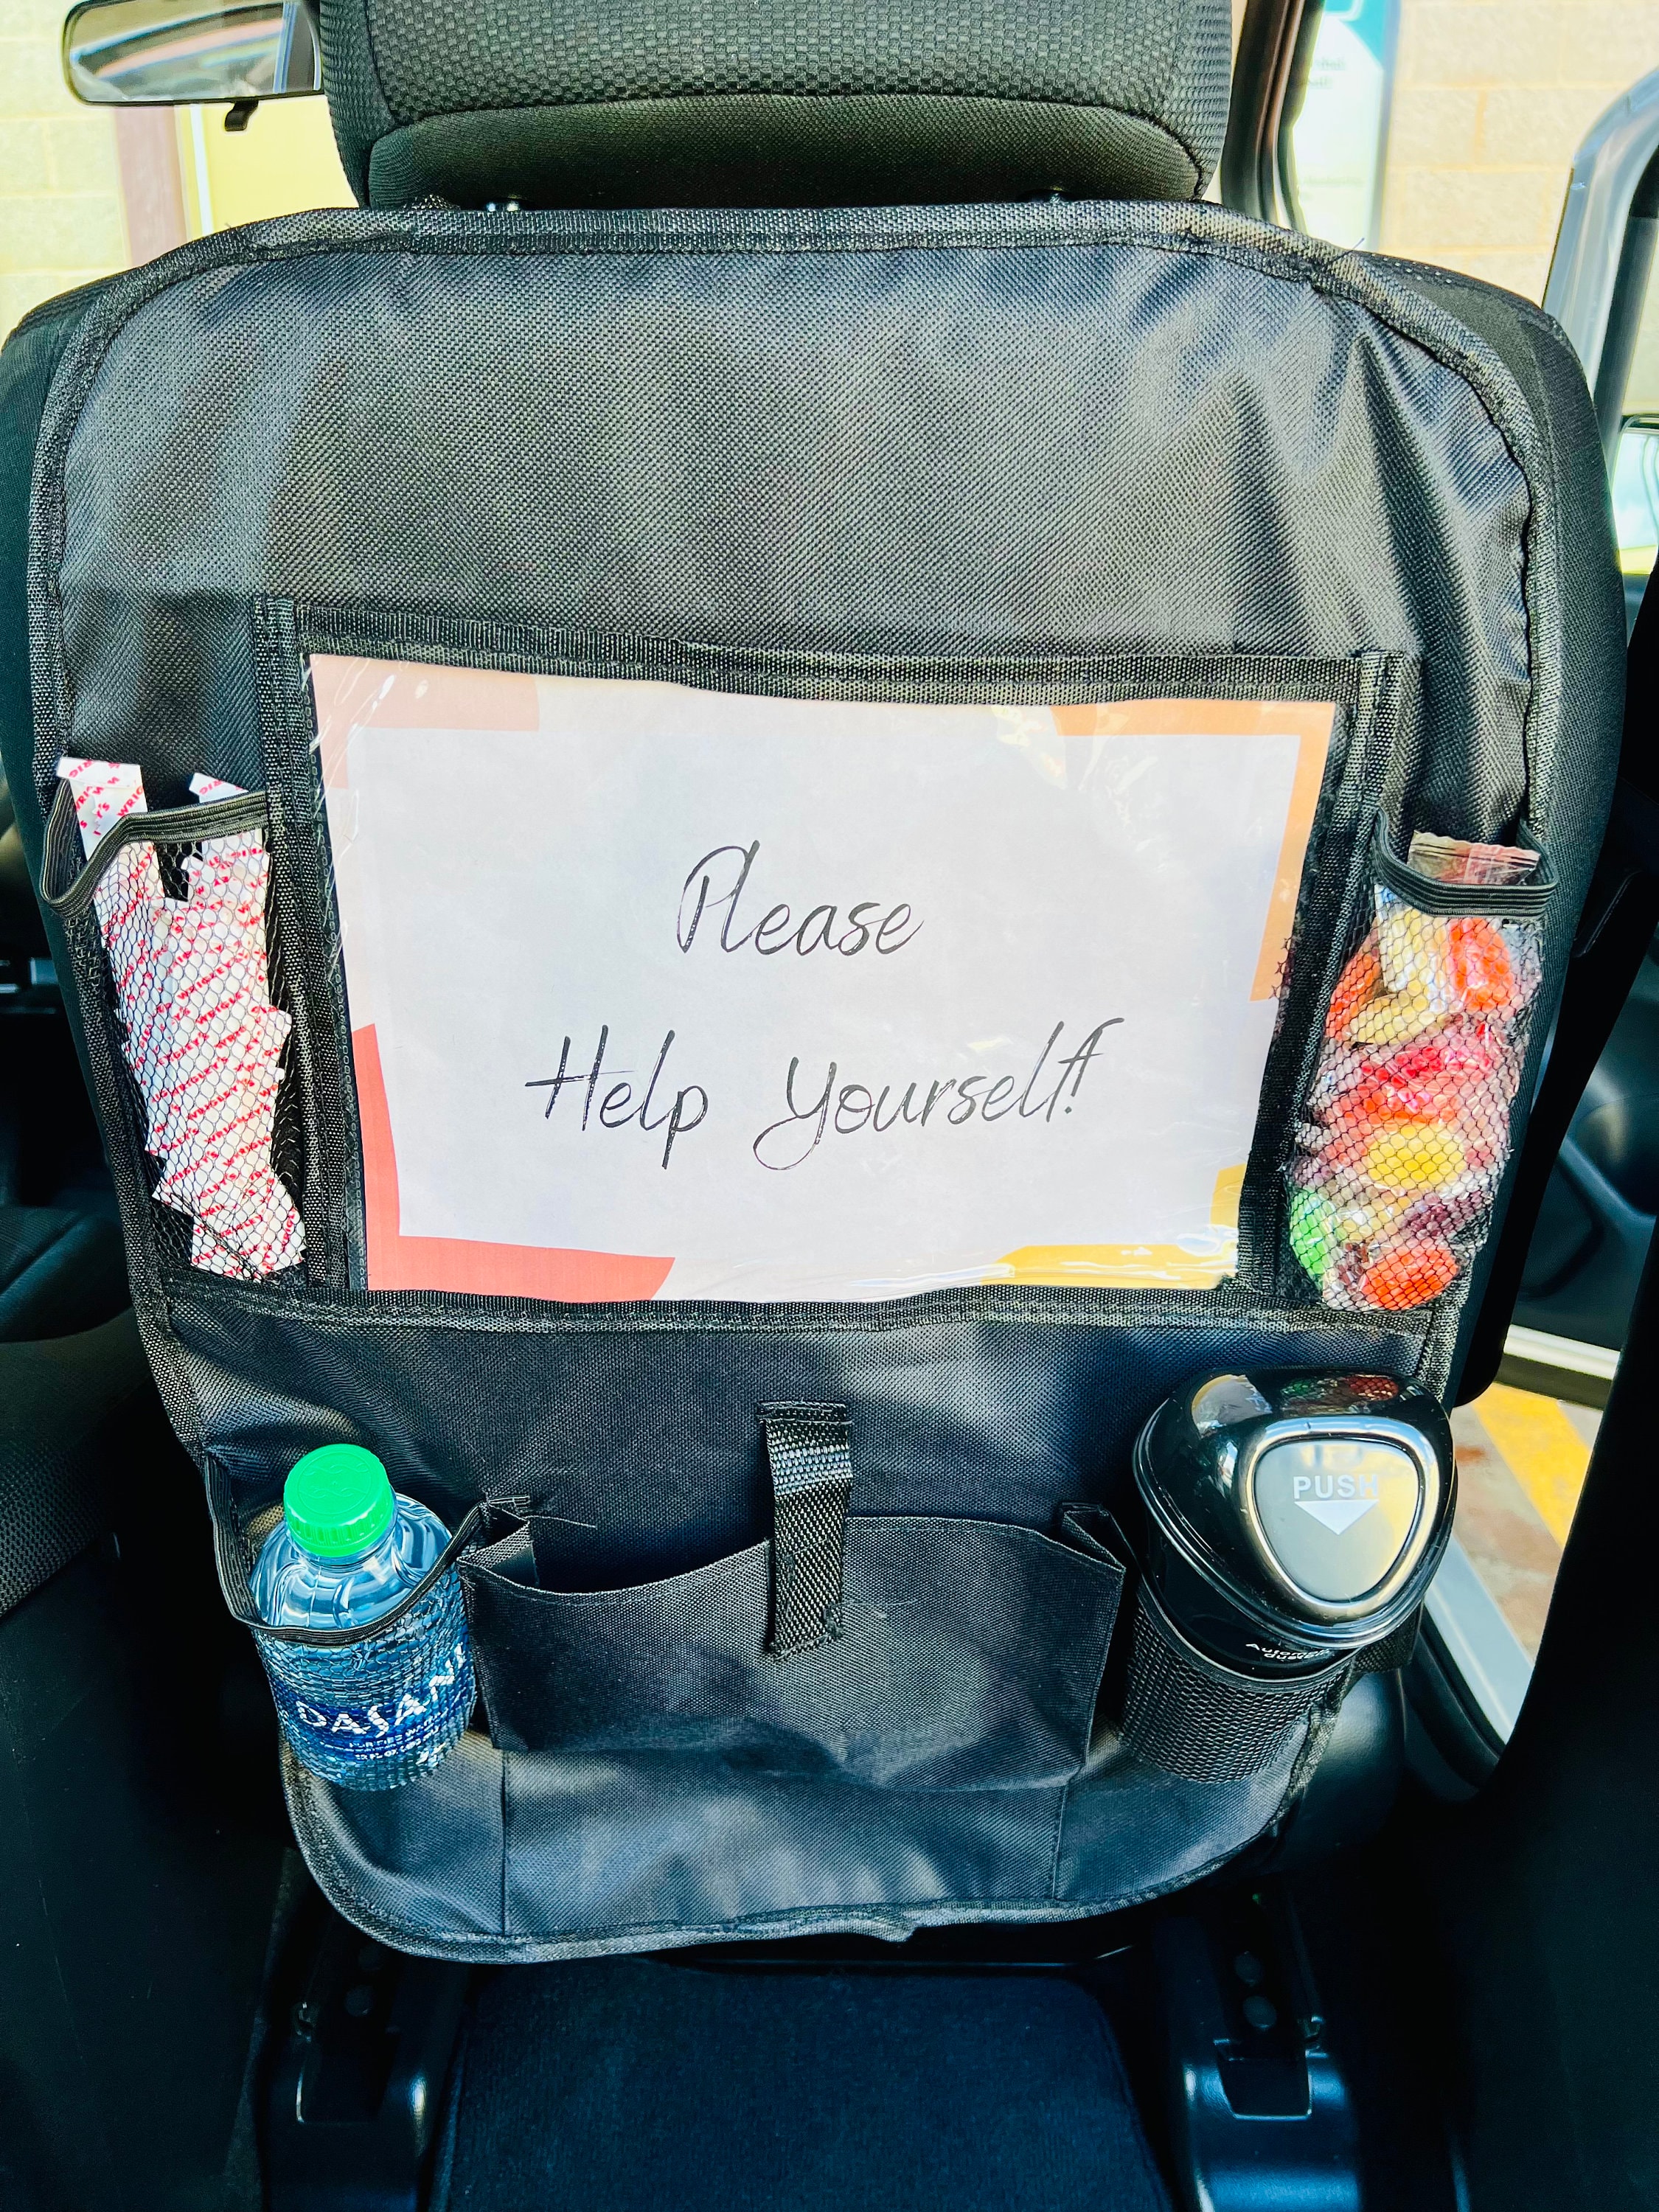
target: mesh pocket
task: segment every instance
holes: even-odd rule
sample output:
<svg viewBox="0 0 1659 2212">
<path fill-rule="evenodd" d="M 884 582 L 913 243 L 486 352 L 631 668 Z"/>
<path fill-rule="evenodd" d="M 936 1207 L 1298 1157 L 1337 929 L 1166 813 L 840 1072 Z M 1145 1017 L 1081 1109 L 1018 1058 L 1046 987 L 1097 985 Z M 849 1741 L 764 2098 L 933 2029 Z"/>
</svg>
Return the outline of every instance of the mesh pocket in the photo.
<svg viewBox="0 0 1659 2212">
<path fill-rule="evenodd" d="M 283 963 L 270 911 L 270 835 L 260 795 L 123 817 L 101 836 L 86 866 L 74 873 L 79 848 L 72 799 L 64 787 L 49 823 L 46 884 L 69 886 L 49 898 L 70 935 L 86 1012 L 112 1039 L 113 1105 L 148 1168 L 157 1244 L 164 1259 L 222 1275 L 258 1280 L 296 1266 L 304 1253 L 304 1232 L 295 1194 L 302 1186 L 301 1122 L 290 1050 L 293 1021 Z"/>
<path fill-rule="evenodd" d="M 1188 1780 L 1217 1783 L 1243 1780 L 1291 1759 L 1316 1705 L 1337 1692 L 1347 1666 L 1342 1661 L 1316 1674 L 1277 1681 L 1257 1680 L 1220 1667 L 1196 1650 L 1172 1627 L 1144 1583 L 1137 1594 L 1122 1735 L 1126 1747 L 1139 1760 Z"/>
<path fill-rule="evenodd" d="M 1425 1304 L 1453 1287 L 1479 1250 L 1510 1156 L 1513 1113 L 1542 976 L 1541 919 L 1552 878 L 1534 850 L 1481 846 L 1419 835 L 1404 865 L 1378 840 L 1369 924 L 1344 964 L 1327 1014 L 1325 1036 L 1288 1164 L 1291 1250 L 1329 1307 L 1398 1312 Z M 1539 880 L 1514 882 L 1523 870 Z"/>
</svg>

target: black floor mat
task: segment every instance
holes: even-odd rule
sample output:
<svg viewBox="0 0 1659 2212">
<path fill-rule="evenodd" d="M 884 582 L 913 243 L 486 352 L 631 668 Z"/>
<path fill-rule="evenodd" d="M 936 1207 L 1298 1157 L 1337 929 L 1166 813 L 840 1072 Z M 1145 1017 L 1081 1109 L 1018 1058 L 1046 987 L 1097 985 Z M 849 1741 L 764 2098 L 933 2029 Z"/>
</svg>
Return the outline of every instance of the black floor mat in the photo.
<svg viewBox="0 0 1659 2212">
<path fill-rule="evenodd" d="M 1085 1989 L 1055 1978 L 725 1972 L 629 1959 L 503 1972 L 480 1992 L 469 2039 L 453 2150 L 447 2212 L 1169 2212 L 1104 2014 Z"/>
</svg>

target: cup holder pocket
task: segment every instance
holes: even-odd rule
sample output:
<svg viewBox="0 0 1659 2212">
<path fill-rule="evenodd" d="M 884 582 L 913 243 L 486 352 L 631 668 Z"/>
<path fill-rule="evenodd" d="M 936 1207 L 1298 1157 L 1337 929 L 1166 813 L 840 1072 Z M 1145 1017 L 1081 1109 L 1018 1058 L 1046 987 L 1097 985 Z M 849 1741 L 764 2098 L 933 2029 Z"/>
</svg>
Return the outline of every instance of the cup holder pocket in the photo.
<svg viewBox="0 0 1659 2212">
<path fill-rule="evenodd" d="M 709 1757 L 781 1774 L 836 1774 L 860 1784 L 917 1790 L 1011 1789 L 1063 1783 L 1087 1757 L 1096 1700 L 1124 1573 L 1094 1535 L 1085 1508 L 1066 1511 L 1054 1538 L 1024 1527 L 965 1519 L 845 1515 L 830 1566 L 791 1548 L 783 1534 L 702 1568 L 638 1587 L 597 1591 L 544 1587 L 556 1545 L 533 1515 L 511 1523 L 463 1564 L 484 1701 L 494 1741 L 514 1751 Z M 823 1596 L 822 1636 L 798 1633 L 802 1585 Z"/>
<path fill-rule="evenodd" d="M 1218 1664 L 1194 1648 L 1169 1620 L 1144 1583 L 1138 1589 L 1132 1627 L 1122 1735 L 1124 1746 L 1138 1760 L 1187 1780 L 1218 1783 L 1238 1781 L 1268 1771 L 1292 1758 L 1317 1707 L 1341 1687 L 1350 1663 L 1344 1659 L 1312 1674 L 1270 1682 L 1249 1677 Z"/>
</svg>

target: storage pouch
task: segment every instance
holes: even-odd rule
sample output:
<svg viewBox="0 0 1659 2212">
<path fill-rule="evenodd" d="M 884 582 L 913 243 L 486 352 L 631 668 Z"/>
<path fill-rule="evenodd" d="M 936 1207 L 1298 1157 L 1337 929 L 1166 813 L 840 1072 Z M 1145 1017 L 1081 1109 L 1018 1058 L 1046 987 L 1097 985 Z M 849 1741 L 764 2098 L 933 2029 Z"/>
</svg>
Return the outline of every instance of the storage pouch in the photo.
<svg viewBox="0 0 1659 2212">
<path fill-rule="evenodd" d="M 136 1157 L 147 1160 L 152 1232 L 167 1259 L 222 1276 L 258 1281 L 297 1267 L 306 1247 L 297 1194 L 301 1186 L 303 1145 L 289 1067 L 294 1022 L 268 896 L 271 873 L 267 799 L 258 792 L 168 810 L 127 811 L 109 823 L 82 866 L 74 793 L 63 782 L 47 823 L 42 894 L 65 928 L 84 1010 L 103 1027 L 120 1111 Z"/>
<path fill-rule="evenodd" d="M 1065 1781 L 1083 1765 L 1124 1571 L 1094 1534 L 1094 1508 L 1063 1508 L 1054 1538 L 1026 1528 L 965 1519 L 848 1514 L 851 1475 L 844 1409 L 768 1407 L 763 1414 L 775 1521 L 772 1538 L 699 1570 L 630 1589 L 559 1589 L 563 1552 L 556 1521 L 531 1514 L 464 1562 L 491 1737 L 505 1750 L 605 1754 L 691 1753 L 778 1775 L 823 1775 L 907 1790 L 1033 1787 Z M 819 1462 L 805 1479 L 799 1471 L 810 1435 Z"/>
<path fill-rule="evenodd" d="M 1283 1765 L 1322 1709 L 1335 1710 L 1351 1674 L 1350 1663 L 1342 1660 L 1316 1674 L 1275 1681 L 1250 1678 L 1217 1663 L 1182 1637 L 1144 1583 L 1136 1594 L 1123 1725 L 1124 1744 L 1138 1759 L 1189 1781 L 1217 1784 L 1239 1781 Z"/>
<path fill-rule="evenodd" d="M 1437 880 L 1398 859 L 1379 823 L 1364 919 L 1326 1012 L 1324 1034 L 1290 1158 L 1289 1233 L 1294 1255 L 1328 1307 L 1401 1312 L 1436 1300 L 1464 1277 L 1483 1240 L 1510 1154 L 1514 1111 L 1543 975 L 1542 930 L 1554 875 L 1541 854 L 1529 883 L 1499 884 Z"/>
<path fill-rule="evenodd" d="M 169 809 L 125 836 L 185 905 L 193 844 L 269 835 L 276 915 L 265 917 L 265 994 L 292 1028 L 267 1148 L 306 1231 L 301 1265 L 216 1273 L 167 1177 L 90 895 L 60 906 L 78 1015 L 132 1255 L 137 1316 L 169 1414 L 204 1468 L 234 1607 L 252 1521 L 300 1454 L 335 1437 L 381 1449 L 396 1486 L 459 1529 L 479 1498 L 524 1493 L 461 1571 L 495 1740 L 471 1729 L 414 1784 L 351 1791 L 287 1764 L 295 1833 L 331 1899 L 360 1925 L 406 1948 L 495 1962 L 831 1928 L 902 1937 L 915 1926 L 1098 1913 L 1199 1878 L 1261 1834 L 1292 1795 L 1307 1720 L 1280 1723 L 1236 1783 L 1155 1764 L 1149 1674 L 1127 1739 L 1090 1711 L 1113 1573 L 1079 1551 L 1062 1500 L 1122 1503 L 1133 1437 L 1158 1402 L 1200 1375 L 1262 1364 L 1444 1382 L 1455 1336 L 1455 1295 L 1412 1310 L 1320 1304 L 1284 1239 L 1285 1130 L 1308 1097 L 1377 808 L 1497 838 L 1525 811 L 1545 823 L 1567 867 L 1560 904 L 1576 908 L 1615 756 L 1617 646 L 1562 619 L 1596 565 L 1561 531 L 1563 452 L 1498 355 L 1391 267 L 1244 223 L 1226 210 L 1146 204 L 804 213 L 338 211 L 217 235 L 114 281 L 81 318 L 52 379 L 33 469 L 30 570 L 33 747 L 7 759 L 27 836 L 67 755 L 135 758 L 159 796 L 197 771 L 269 793 L 243 814 Z M 1263 850 L 1273 929 L 1208 922 L 1210 814 L 1172 805 L 1138 839 L 1136 866 L 1182 854 L 1182 896 L 1135 902 L 1243 970 L 1225 1034 L 1156 1002 L 1241 1085 L 1236 1143 L 1208 1158 L 1180 1214 L 1120 1227 L 1088 1202 L 1134 1155 L 1105 1143 L 1075 1202 L 906 1296 L 915 1273 L 855 1262 L 891 1295 L 848 1297 L 846 1272 L 642 1282 L 691 1252 L 533 1222 L 510 1176 L 494 1221 L 432 1203 L 380 979 L 344 927 L 346 836 L 371 862 L 397 822 L 445 860 L 459 809 L 492 863 L 568 818 L 525 805 L 517 753 L 556 728 L 575 678 L 717 693 L 756 724 L 755 789 L 780 753 L 772 700 L 1004 710 L 1009 761 L 1071 797 L 1103 793 L 1125 708 L 1299 702 L 1334 708 L 1323 776 L 1310 744 L 1260 786 L 1279 822 L 1306 819 L 1308 865 Z M 427 719 L 470 734 L 431 803 L 374 817 L 373 781 L 325 738 L 318 672 L 328 659 L 526 678 L 522 720 Z M 704 1038 L 665 1006 L 660 1027 L 573 997 L 525 1025 L 524 1063 L 502 1084 L 544 1158 L 588 1105 L 587 1069 L 692 1100 Z M 782 1399 L 845 1404 L 860 1434 L 832 1590 L 830 1551 L 786 1534 L 769 1546 L 755 1410 Z M 1130 1037 L 1035 1084 L 997 1127 L 1079 1156 Z M 471 893 L 426 920 L 459 997 L 522 1010 L 501 931 Z M 714 1145 L 688 1112 L 664 1165 L 595 1075 L 586 1152 L 634 1144 L 654 1191 Z M 1092 984 L 1049 1011 L 1080 1047 L 1150 971 L 1121 938 Z M 864 1072 L 815 1020 L 776 1054 L 776 1081 L 837 1067 L 832 1112 L 861 1120 Z M 1073 872 L 1066 940 L 1109 940 L 1130 873 Z M 522 963 L 570 979 L 593 965 L 529 902 L 509 917 Z M 1212 1109 L 1177 1035 L 1141 1096 L 1159 1133 L 1179 1127 L 1180 1096 Z M 681 858 L 767 836 L 744 900 L 757 899 L 781 840 L 750 819 L 747 787 Z M 865 868 L 805 872 L 809 899 L 914 901 L 907 879 L 867 890 Z M 986 1118 L 943 1091 L 918 1151 L 977 1145 Z M 760 989 L 832 957 L 802 923 L 792 951 L 751 958 Z M 665 907 L 663 960 L 730 964 L 712 903 L 690 954 Z M 49 839 L 44 886 L 62 899 L 82 860 L 67 809 Z M 1560 404 L 1589 419 L 1582 379 L 1540 323 L 1526 349 L 1558 359 Z M 384 933 L 414 975 L 411 1001 L 430 1007 L 432 943 Z M 884 805 L 839 738 L 818 782 Z M 426 726 L 385 725 L 399 763 L 413 763 Z M 934 1060 L 894 1067 L 926 1113 Z M 889 978 L 945 940 L 937 910 Z M 941 823 L 915 846 L 941 867 L 957 848 Z M 466 1113 L 446 1161 L 483 1150 Z M 827 1127 L 823 1144 L 857 1147 L 877 1133 Z"/>
</svg>

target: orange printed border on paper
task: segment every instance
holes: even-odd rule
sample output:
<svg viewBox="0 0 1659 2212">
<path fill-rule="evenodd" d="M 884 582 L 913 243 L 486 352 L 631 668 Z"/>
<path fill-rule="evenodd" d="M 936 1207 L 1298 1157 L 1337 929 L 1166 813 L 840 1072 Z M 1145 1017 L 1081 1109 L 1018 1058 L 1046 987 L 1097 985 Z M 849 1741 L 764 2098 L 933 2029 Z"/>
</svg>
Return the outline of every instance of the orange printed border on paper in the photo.
<svg viewBox="0 0 1659 2212">
<path fill-rule="evenodd" d="M 523 672 L 456 668 L 440 665 L 380 661 L 360 657 L 314 653 L 309 661 L 318 728 L 322 781 L 326 789 L 347 788 L 346 754 L 352 728 L 534 732 L 540 726 L 537 679 Z"/>
<path fill-rule="evenodd" d="M 432 1290 L 569 1302 L 613 1302 L 653 1298 L 667 1278 L 672 1259 L 402 1235 L 396 1153 L 376 1030 L 372 1024 L 351 1033 L 363 1164 L 368 1286 L 371 1291 Z"/>
</svg>

